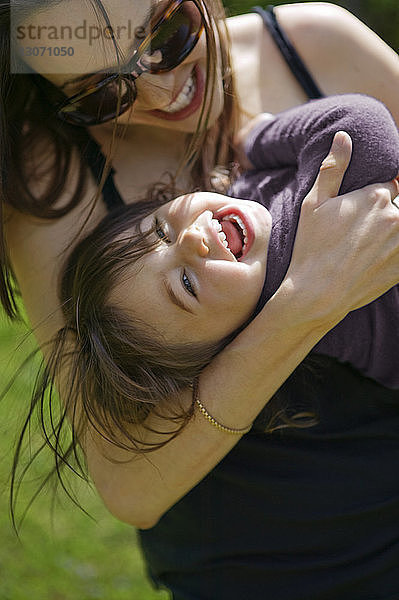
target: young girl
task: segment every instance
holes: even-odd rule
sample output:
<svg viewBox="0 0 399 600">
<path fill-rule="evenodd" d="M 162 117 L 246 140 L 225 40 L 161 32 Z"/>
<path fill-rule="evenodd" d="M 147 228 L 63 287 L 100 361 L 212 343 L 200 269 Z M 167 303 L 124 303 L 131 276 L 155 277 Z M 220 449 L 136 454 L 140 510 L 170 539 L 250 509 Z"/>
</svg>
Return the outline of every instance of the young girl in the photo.
<svg viewBox="0 0 399 600">
<path fill-rule="evenodd" d="M 291 260 L 302 202 L 315 180 L 321 162 L 326 156 L 336 131 L 348 131 L 353 143 L 353 155 L 341 187 L 343 193 L 355 189 L 361 182 L 395 178 L 399 173 L 399 133 L 391 115 L 382 104 L 367 96 L 347 95 L 318 100 L 261 121 L 251 132 L 245 144 L 247 157 L 255 168 L 238 179 L 232 188 L 233 196 L 249 198 L 242 200 L 205 192 L 198 192 L 171 201 L 144 218 L 123 209 L 110 214 L 86 240 L 75 248 L 64 275 L 61 300 L 65 311 L 67 328 L 78 333 L 78 349 L 75 367 L 81 380 L 93 390 L 97 402 L 103 407 L 116 384 L 116 374 L 125 378 L 125 396 L 118 396 L 119 407 L 134 423 L 141 410 L 143 418 L 159 403 L 189 383 L 221 348 L 255 317 L 283 282 Z M 397 285 L 378 300 L 350 314 L 315 346 L 314 351 L 349 363 L 364 374 L 389 387 L 399 388 L 399 319 L 399 290 Z M 349 143 L 341 133 L 335 143 Z M 108 235 L 112 220 L 113 236 Z"/>
</svg>

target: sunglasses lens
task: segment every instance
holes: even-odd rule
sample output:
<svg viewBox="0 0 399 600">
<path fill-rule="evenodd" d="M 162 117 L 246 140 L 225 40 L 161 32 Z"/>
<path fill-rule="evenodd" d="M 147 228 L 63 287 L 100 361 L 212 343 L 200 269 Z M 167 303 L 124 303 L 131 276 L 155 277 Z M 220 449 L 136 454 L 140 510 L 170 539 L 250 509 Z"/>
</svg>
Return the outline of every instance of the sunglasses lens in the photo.
<svg viewBox="0 0 399 600">
<path fill-rule="evenodd" d="M 203 27 L 203 22 L 201 13 L 195 3 L 190 1 L 186 1 L 181 3 L 177 10 L 165 16 L 148 41 L 141 50 L 140 63 L 154 73 L 172 69 L 185 59 L 187 55 L 191 52 L 197 42 Z"/>
<path fill-rule="evenodd" d="M 202 15 L 196 3 L 190 0 L 176 1 L 171 4 L 169 9 L 160 19 L 156 18 L 149 24 L 150 29 L 146 38 L 139 47 L 136 55 L 137 65 L 147 72 L 158 73 L 171 70 L 183 61 L 192 51 L 198 40 L 204 26 Z M 104 74 L 94 74 L 87 83 L 86 92 L 69 99 L 58 111 L 59 116 L 65 121 L 78 125 L 87 126 L 106 122 L 126 112 L 132 105 L 136 97 L 136 88 L 133 78 L 111 77 L 109 81 L 104 80 Z"/>
<path fill-rule="evenodd" d="M 136 96 L 135 83 L 117 78 L 102 86 L 98 90 L 64 106 L 59 112 L 62 119 L 71 123 L 87 126 L 106 122 L 126 112 L 134 102 Z M 119 105 L 117 104 L 120 96 Z"/>
</svg>

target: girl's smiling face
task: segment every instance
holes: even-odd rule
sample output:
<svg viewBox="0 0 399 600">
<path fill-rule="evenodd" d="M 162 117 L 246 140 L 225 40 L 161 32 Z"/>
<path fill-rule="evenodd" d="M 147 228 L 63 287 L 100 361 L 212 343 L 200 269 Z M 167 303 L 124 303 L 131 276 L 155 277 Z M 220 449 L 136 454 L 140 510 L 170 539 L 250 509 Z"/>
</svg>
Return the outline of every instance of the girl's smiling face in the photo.
<svg viewBox="0 0 399 600">
<path fill-rule="evenodd" d="M 151 235 L 159 240 L 158 245 L 136 263 L 133 270 L 120 285 L 115 293 L 118 303 L 123 303 L 123 308 L 130 308 L 135 317 L 151 325 L 169 342 L 217 342 L 238 328 L 251 316 L 261 293 L 266 271 L 267 250 L 271 231 L 271 215 L 261 204 L 206 192 L 199 192 L 178 198 L 164 205 L 142 221 L 141 229 L 146 232 L 153 228 Z"/>
</svg>

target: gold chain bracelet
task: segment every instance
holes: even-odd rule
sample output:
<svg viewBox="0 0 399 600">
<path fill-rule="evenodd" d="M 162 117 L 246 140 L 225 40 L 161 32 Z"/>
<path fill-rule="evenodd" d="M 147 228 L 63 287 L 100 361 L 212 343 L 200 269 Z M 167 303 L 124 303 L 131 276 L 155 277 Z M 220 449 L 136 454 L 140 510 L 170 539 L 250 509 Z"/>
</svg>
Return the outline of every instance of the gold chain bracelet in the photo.
<svg viewBox="0 0 399 600">
<path fill-rule="evenodd" d="M 252 424 L 244 428 L 237 429 L 228 427 L 222 424 L 215 419 L 207 410 L 201 402 L 199 398 L 199 385 L 198 378 L 195 378 L 192 386 L 193 390 L 193 397 L 199 409 L 202 414 L 212 425 L 218 429 L 227 433 L 238 435 L 243 435 L 249 432 L 252 428 Z"/>
</svg>

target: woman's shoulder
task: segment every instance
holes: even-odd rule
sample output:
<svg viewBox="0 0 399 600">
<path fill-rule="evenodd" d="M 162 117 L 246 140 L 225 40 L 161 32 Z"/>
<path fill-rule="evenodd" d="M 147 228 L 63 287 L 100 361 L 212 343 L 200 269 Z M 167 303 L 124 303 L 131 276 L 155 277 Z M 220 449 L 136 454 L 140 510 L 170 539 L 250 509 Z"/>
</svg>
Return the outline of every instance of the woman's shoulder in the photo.
<svg viewBox="0 0 399 600">
<path fill-rule="evenodd" d="M 353 27 L 355 22 L 359 22 L 352 14 L 343 8 L 334 4 L 320 2 L 311 2 L 285 5 L 275 7 L 275 13 L 280 24 L 289 35 L 305 36 L 312 32 L 319 34 L 328 31 L 332 33 L 342 34 L 349 28 Z M 227 18 L 226 22 L 228 27 L 229 33 L 232 37 L 233 44 L 241 42 L 257 42 L 257 36 L 262 36 L 266 32 L 261 16 L 253 12 Z"/>
<path fill-rule="evenodd" d="M 340 93 L 357 92 L 376 97 L 386 104 L 397 120 L 399 116 L 399 108 L 397 100 L 397 83 L 399 75 L 399 55 L 353 14 L 341 7 L 328 3 L 309 3 L 305 4 L 296 4 L 278 7 L 276 13 L 279 22 L 311 73 L 325 95 Z"/>
<path fill-rule="evenodd" d="M 378 38 L 366 26 L 347 10 L 334 4 L 321 2 L 310 2 L 276 6 L 275 12 L 279 25 L 296 48 L 306 58 L 308 54 L 314 60 L 321 56 L 321 60 L 325 59 L 324 53 L 334 48 L 342 53 L 348 48 L 352 48 L 373 36 L 375 43 Z M 249 13 L 228 18 L 227 23 L 233 46 L 237 44 L 243 45 L 247 44 L 259 51 L 264 50 L 263 44 L 271 42 L 270 35 L 260 16 L 255 13 Z"/>
<path fill-rule="evenodd" d="M 309 2 L 276 7 L 275 12 L 279 25 L 301 57 L 313 78 L 325 95 L 353 92 L 364 93 L 379 98 L 389 107 L 395 118 L 399 118 L 399 109 L 395 100 L 397 96 L 397 79 L 399 75 L 399 59 L 397 54 L 355 16 L 343 8 L 329 3 Z M 245 101 L 249 82 L 251 91 L 258 88 L 261 111 L 276 112 L 304 102 L 307 98 L 290 72 L 270 33 L 259 15 L 253 13 L 227 19 L 232 42 L 232 54 L 238 78 L 243 80 L 242 90 Z M 252 70 L 252 80 L 248 82 L 248 72 Z"/>
<path fill-rule="evenodd" d="M 342 7 L 329 3 L 310 2 L 306 3 L 293 4 L 276 7 L 275 12 L 279 23 L 291 41 L 305 58 L 310 57 L 325 61 L 332 49 L 336 52 L 338 57 L 343 56 L 348 51 L 371 41 L 373 48 L 378 42 L 379 38 L 353 14 Z M 331 56 L 332 62 L 337 57 Z"/>
</svg>

